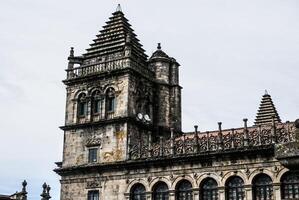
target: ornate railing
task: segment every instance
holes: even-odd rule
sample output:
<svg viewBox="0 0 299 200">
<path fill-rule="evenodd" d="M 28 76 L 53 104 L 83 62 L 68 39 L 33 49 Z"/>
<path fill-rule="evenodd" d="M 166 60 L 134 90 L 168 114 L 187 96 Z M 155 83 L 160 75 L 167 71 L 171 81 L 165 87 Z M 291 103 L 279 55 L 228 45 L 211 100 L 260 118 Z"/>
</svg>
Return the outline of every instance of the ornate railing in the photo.
<svg viewBox="0 0 299 200">
<path fill-rule="evenodd" d="M 182 135 L 183 136 L 173 137 L 173 135 L 170 139 L 164 140 L 161 136 L 158 142 L 154 143 L 148 142 L 152 140 L 149 138 L 147 142 L 136 138 L 129 145 L 129 159 L 148 159 L 162 157 L 170 157 L 177 156 L 202 154 L 210 152 L 217 152 L 234 151 L 250 149 L 253 147 L 265 147 L 270 145 L 287 143 L 295 140 L 295 128 L 294 123 L 289 122 L 269 125 L 262 125 L 250 127 L 247 127 L 247 120 L 244 120 L 244 127 L 236 129 L 224 130 L 221 129 L 221 123 L 219 123 L 219 130 L 210 132 L 199 133 L 196 128 L 195 132 Z"/>
<path fill-rule="evenodd" d="M 109 61 L 101 62 L 89 65 L 85 65 L 65 70 L 67 71 L 67 79 L 72 79 L 80 77 L 82 77 L 90 75 L 103 73 L 110 72 L 122 69 L 129 68 L 139 72 L 144 75 L 147 76 L 152 73 L 151 71 L 144 66 L 144 64 L 139 63 L 128 58 L 119 58 L 121 59 L 117 59 Z"/>
</svg>

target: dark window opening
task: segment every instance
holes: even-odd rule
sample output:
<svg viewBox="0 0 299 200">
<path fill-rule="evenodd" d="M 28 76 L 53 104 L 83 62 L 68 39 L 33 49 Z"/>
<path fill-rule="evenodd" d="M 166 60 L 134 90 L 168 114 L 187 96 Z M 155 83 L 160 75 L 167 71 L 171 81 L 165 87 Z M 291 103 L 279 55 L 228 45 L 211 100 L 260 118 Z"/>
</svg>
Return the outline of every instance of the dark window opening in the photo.
<svg viewBox="0 0 299 200">
<path fill-rule="evenodd" d="M 260 174 L 255 177 L 253 181 L 253 199 L 256 200 L 273 200 L 273 187 L 271 178 L 268 175 L 264 174 Z"/>
<path fill-rule="evenodd" d="M 281 180 L 281 199 L 284 200 L 292 200 L 299 199 L 299 172 L 289 172 L 284 175 L 283 176 Z"/>
<path fill-rule="evenodd" d="M 218 187 L 217 183 L 214 179 L 210 178 L 206 178 L 201 185 L 200 189 L 201 193 L 201 200 L 218 200 Z"/>
<path fill-rule="evenodd" d="M 163 182 L 159 182 L 159 184 L 158 182 L 154 188 L 153 193 L 153 200 L 168 200 L 169 198 L 169 190 L 167 184 Z"/>
<path fill-rule="evenodd" d="M 185 180 L 184 180 L 180 182 L 179 183 L 176 188 L 176 200 L 191 200 L 193 199 L 192 195 L 193 195 L 192 189 L 192 185 L 189 181 Z"/>
<path fill-rule="evenodd" d="M 146 192 L 145 187 L 141 184 L 137 184 L 131 189 L 130 196 L 130 200 L 146 200 Z"/>
<path fill-rule="evenodd" d="M 226 199 L 229 200 L 243 200 L 244 198 L 244 182 L 240 177 L 236 176 L 234 176 L 229 179 L 226 184 Z"/>
<path fill-rule="evenodd" d="M 99 191 L 95 190 L 96 191 L 89 191 L 88 194 L 88 200 L 99 200 Z"/>
<path fill-rule="evenodd" d="M 90 150 L 89 148 L 89 154 L 88 159 L 89 163 L 96 162 L 97 162 L 97 150 L 99 149 L 95 148 L 91 148 Z"/>
<path fill-rule="evenodd" d="M 83 116 L 87 115 L 87 105 L 86 96 L 85 94 L 81 94 L 78 99 L 78 114 L 79 116 Z"/>
</svg>

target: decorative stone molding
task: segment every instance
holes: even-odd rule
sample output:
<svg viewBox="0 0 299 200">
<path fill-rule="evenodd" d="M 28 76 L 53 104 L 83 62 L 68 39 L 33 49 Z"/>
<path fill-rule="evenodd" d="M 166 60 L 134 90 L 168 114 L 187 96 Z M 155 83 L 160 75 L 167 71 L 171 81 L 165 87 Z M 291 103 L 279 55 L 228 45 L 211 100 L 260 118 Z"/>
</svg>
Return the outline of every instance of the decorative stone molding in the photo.
<svg viewBox="0 0 299 200">
<path fill-rule="evenodd" d="M 98 138 L 94 136 L 92 137 L 87 139 L 85 143 L 85 144 L 87 147 L 96 146 L 100 146 L 102 142 L 101 138 Z"/>
<path fill-rule="evenodd" d="M 87 181 L 86 185 L 86 189 L 100 188 L 101 186 L 101 182 L 99 180 L 96 180 L 92 181 Z"/>
<path fill-rule="evenodd" d="M 275 152 L 276 158 L 280 161 L 282 165 L 290 169 L 294 169 L 298 167 L 299 163 L 299 119 L 297 119 L 294 124 L 295 124 L 295 131 L 294 140 L 286 143 L 278 144 L 275 145 Z"/>
</svg>

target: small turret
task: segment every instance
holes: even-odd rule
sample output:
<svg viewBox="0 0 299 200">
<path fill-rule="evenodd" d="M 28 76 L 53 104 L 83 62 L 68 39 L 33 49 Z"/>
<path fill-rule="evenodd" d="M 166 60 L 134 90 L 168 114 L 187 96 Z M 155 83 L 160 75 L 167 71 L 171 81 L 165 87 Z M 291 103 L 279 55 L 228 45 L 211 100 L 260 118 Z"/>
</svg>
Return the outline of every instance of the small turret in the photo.
<svg viewBox="0 0 299 200">
<path fill-rule="evenodd" d="M 157 100 L 158 100 L 157 104 L 158 108 L 156 108 L 157 112 L 157 120 L 156 120 L 158 127 L 162 127 L 164 130 L 168 130 L 170 128 L 174 128 L 176 132 L 181 132 L 181 88 L 179 85 L 179 65 L 174 58 L 169 57 L 161 48 L 161 43 L 158 43 L 157 49 L 152 55 L 149 60 L 150 68 L 155 74 L 155 78 L 158 85 Z"/>
</svg>

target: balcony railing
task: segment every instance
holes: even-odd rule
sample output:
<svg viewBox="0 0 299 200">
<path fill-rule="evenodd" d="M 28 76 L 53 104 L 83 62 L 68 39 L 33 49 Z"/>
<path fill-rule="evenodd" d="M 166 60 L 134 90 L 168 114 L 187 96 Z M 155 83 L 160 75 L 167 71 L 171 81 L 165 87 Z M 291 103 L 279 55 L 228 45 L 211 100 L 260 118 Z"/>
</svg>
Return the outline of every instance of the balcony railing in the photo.
<svg viewBox="0 0 299 200">
<path fill-rule="evenodd" d="M 128 58 L 120 58 L 122 59 L 117 59 L 109 61 L 102 62 L 90 65 L 86 65 L 77 67 L 71 69 L 67 69 L 67 80 L 86 76 L 90 75 L 103 73 L 110 72 L 122 69 L 129 68 L 133 69 L 138 72 L 146 76 L 149 76 L 152 72 L 144 66 L 144 64 L 131 60 Z"/>
<path fill-rule="evenodd" d="M 253 147 L 263 147 L 275 144 L 282 144 L 296 140 L 295 139 L 295 128 L 294 123 L 288 123 L 281 123 L 273 125 L 269 125 L 249 127 L 227 130 L 223 130 L 200 133 L 191 133 L 176 137 L 172 137 L 166 141 L 162 138 L 156 143 L 152 143 L 143 139 L 134 139 L 129 146 L 130 149 L 129 154 L 129 159 L 148 159 L 162 157 L 166 157 L 202 154 L 210 152 L 221 152 L 237 150 L 244 150 Z"/>
</svg>

